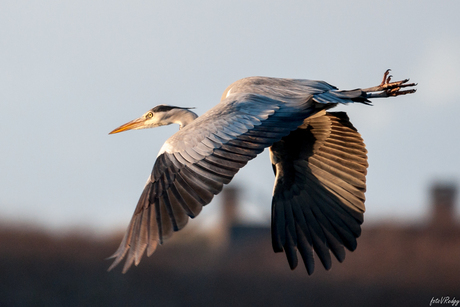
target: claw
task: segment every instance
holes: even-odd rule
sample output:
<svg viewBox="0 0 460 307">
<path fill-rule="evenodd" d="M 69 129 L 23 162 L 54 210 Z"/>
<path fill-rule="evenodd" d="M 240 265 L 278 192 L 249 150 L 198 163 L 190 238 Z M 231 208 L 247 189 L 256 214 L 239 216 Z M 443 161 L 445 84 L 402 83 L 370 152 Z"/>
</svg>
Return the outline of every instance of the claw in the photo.
<svg viewBox="0 0 460 307">
<path fill-rule="evenodd" d="M 408 83 L 410 79 L 405 79 L 401 81 L 391 82 L 393 76 L 389 75 L 390 69 L 385 71 L 381 84 L 377 86 L 369 88 L 362 90 L 367 93 L 367 98 L 384 97 L 404 95 L 414 93 L 417 89 L 413 89 L 405 90 L 401 91 L 402 88 L 413 87 L 418 85 L 415 83 Z"/>
<path fill-rule="evenodd" d="M 396 92 L 394 89 L 392 90 L 388 93 L 390 97 L 391 96 L 394 97 L 394 96 L 398 96 L 402 95 L 411 94 L 416 92 L 416 89 L 412 89 L 403 91 L 398 90 L 401 88 L 397 88 Z"/>
<path fill-rule="evenodd" d="M 381 86 L 382 86 L 386 83 L 387 79 L 387 75 L 388 77 L 390 70 L 391 72 L 391 69 L 387 69 L 384 74 L 383 79 L 380 85 Z"/>
</svg>

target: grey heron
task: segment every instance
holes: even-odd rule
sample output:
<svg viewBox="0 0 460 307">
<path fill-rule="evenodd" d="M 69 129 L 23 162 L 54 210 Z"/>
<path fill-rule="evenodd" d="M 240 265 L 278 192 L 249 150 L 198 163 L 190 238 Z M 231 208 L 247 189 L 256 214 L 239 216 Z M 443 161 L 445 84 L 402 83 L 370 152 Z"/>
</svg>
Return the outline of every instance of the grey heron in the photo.
<svg viewBox="0 0 460 307">
<path fill-rule="evenodd" d="M 414 93 L 416 84 L 410 83 L 408 79 L 392 82 L 387 69 L 380 85 L 365 89 L 341 90 L 323 81 L 261 77 L 248 77 L 235 82 L 224 91 L 220 103 L 199 117 L 188 108 L 165 105 L 156 106 L 140 117 L 125 124 L 114 130 L 110 134 L 133 129 L 151 128 L 176 123 L 181 128 L 164 143 L 157 157 L 151 174 L 145 186 L 125 235 L 118 249 L 111 257 L 115 259 L 109 270 L 116 266 L 126 257 L 123 274 L 133 263 L 137 266 L 146 250 L 149 257 L 159 244 L 186 225 L 189 219 L 197 216 L 203 207 L 209 203 L 247 162 L 269 147 L 272 166 L 275 174 L 275 182 L 272 201 L 272 247 L 275 252 L 285 252 L 290 268 L 295 269 L 298 263 L 297 250 L 303 260 L 308 274 L 314 272 L 314 251 L 326 269 L 331 267 L 331 252 L 341 263 L 345 257 L 345 248 L 353 252 L 357 245 L 356 238 L 360 236 L 363 219 L 366 186 L 367 162 L 367 151 L 360 135 L 344 112 L 326 112 L 337 104 L 358 103 L 371 104 L 369 99 Z"/>
</svg>

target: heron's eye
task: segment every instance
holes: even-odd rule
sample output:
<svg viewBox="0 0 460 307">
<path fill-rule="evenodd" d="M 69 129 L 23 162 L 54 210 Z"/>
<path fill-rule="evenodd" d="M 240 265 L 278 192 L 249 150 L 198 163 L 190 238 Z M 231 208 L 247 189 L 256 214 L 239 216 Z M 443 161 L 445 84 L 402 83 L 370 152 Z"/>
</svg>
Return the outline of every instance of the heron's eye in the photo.
<svg viewBox="0 0 460 307">
<path fill-rule="evenodd" d="M 153 117 L 153 113 L 152 112 L 148 112 L 145 116 L 146 119 L 149 119 Z"/>
</svg>

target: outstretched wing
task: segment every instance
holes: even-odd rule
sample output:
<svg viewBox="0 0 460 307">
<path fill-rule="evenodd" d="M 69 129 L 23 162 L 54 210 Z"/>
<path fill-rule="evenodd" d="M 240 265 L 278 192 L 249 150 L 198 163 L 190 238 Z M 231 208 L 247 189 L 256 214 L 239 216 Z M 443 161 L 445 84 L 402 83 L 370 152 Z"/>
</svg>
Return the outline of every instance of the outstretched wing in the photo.
<svg viewBox="0 0 460 307">
<path fill-rule="evenodd" d="M 137 266 L 146 248 L 148 257 L 153 253 L 158 244 L 185 226 L 189 217 L 195 217 L 201 211 L 202 207 L 210 202 L 214 196 L 220 192 L 224 184 L 229 183 L 238 170 L 267 147 L 278 141 L 302 124 L 303 120 L 316 111 L 311 100 L 312 94 L 299 99 L 285 102 L 254 94 L 234 94 L 180 130 L 165 143 L 158 156 L 151 175 L 142 193 L 127 231 L 119 248 L 111 258 L 116 258 L 109 270 L 115 266 L 126 256 L 123 272 L 127 271 L 134 261 Z"/>
<path fill-rule="evenodd" d="M 314 270 L 313 249 L 326 269 L 331 268 L 330 250 L 341 263 L 345 257 L 344 246 L 351 251 L 357 247 L 356 238 L 360 235 L 363 219 L 366 184 L 367 162 L 367 151 L 360 135 L 350 122 L 347 115 L 342 112 L 327 113 L 322 111 L 305 120 L 303 125 L 275 144 L 271 148 L 271 158 L 276 176 L 272 208 L 272 242 L 275 253 L 285 251 L 291 270 L 298 265 L 296 250 L 299 250 L 309 274 Z"/>
</svg>

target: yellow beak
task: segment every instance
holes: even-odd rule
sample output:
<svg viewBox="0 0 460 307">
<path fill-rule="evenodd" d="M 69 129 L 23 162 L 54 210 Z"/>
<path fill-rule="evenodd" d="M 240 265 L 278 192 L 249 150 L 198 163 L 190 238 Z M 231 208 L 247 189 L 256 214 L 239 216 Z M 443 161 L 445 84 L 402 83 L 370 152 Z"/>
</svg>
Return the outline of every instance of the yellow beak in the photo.
<svg viewBox="0 0 460 307">
<path fill-rule="evenodd" d="M 121 132 L 138 128 L 143 126 L 145 121 L 146 120 L 142 117 L 141 117 L 124 124 L 110 132 L 109 134 L 113 134 Z"/>
</svg>

